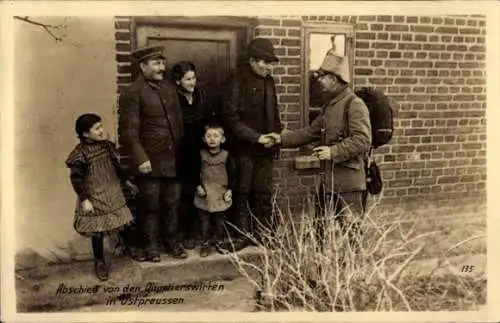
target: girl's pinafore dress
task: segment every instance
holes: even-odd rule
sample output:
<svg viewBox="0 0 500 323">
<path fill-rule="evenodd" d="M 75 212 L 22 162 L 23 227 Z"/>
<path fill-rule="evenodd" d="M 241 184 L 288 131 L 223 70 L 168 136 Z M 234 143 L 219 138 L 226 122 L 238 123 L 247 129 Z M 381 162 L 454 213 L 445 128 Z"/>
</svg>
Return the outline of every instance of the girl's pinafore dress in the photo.
<svg viewBox="0 0 500 323">
<path fill-rule="evenodd" d="M 206 192 L 206 197 L 201 197 L 196 193 L 194 199 L 194 204 L 196 208 L 207 211 L 211 213 L 216 212 L 223 212 L 230 208 L 232 204 L 232 200 L 228 202 L 224 201 L 223 197 L 228 188 L 228 177 L 226 165 L 229 156 L 227 150 L 222 150 L 218 153 L 213 155 L 206 150 L 201 150 L 201 166 L 200 181 Z"/>
<path fill-rule="evenodd" d="M 126 180 L 126 175 L 119 164 L 118 155 L 113 144 L 109 141 L 82 141 L 70 154 L 66 162 L 67 165 L 71 170 L 72 175 L 77 174 L 78 181 L 72 177 L 72 183 L 77 192 L 77 198 L 74 217 L 74 229 L 80 234 L 86 236 L 90 236 L 98 234 L 108 234 L 112 231 L 120 229 L 125 225 L 132 221 L 133 217 L 127 205 L 122 189 L 121 183 Z M 86 197 L 92 202 L 95 212 L 91 214 L 84 214 L 81 203 Z"/>
</svg>

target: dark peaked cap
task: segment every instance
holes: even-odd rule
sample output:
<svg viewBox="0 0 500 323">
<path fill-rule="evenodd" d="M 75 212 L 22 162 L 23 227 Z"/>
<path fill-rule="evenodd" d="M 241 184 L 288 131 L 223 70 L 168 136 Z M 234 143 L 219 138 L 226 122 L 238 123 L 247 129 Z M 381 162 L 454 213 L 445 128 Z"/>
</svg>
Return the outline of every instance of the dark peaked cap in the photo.
<svg viewBox="0 0 500 323">
<path fill-rule="evenodd" d="M 267 39 L 263 38 L 254 38 L 249 44 L 247 49 L 249 57 L 257 58 L 262 59 L 269 62 L 276 62 L 280 61 L 274 52 L 274 47 L 271 41 Z"/>
<path fill-rule="evenodd" d="M 164 46 L 148 46 L 150 47 L 145 47 L 136 49 L 136 50 L 131 53 L 131 57 L 138 62 L 141 62 L 147 59 L 159 58 L 166 59 L 164 55 L 163 56 L 163 52 L 165 48 Z"/>
</svg>

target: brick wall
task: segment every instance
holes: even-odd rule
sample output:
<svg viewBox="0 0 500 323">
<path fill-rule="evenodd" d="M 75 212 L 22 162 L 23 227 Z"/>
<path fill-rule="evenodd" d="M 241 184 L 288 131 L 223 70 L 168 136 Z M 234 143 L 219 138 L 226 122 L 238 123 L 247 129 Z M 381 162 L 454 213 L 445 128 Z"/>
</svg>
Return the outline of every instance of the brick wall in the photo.
<svg viewBox="0 0 500 323">
<path fill-rule="evenodd" d="M 274 68 L 282 120 L 288 129 L 299 128 L 302 111 L 301 98 L 302 63 L 301 58 L 301 27 L 303 22 L 338 23 L 355 24 L 355 54 L 354 71 L 356 87 L 365 86 L 374 86 L 382 89 L 400 104 L 395 121 L 395 136 L 389 145 L 378 149 L 374 154 L 383 172 L 385 183 L 382 204 L 413 207 L 415 202 L 423 208 L 422 200 L 429 209 L 441 209 L 448 208 L 449 212 L 462 211 L 474 211 L 476 205 L 484 206 L 486 187 L 486 125 L 485 16 L 453 16 L 439 17 L 407 16 L 311 16 L 307 17 L 258 17 L 254 35 L 269 38 L 276 46 L 280 61 Z M 297 149 L 284 149 L 277 164 L 275 178 L 282 201 L 287 202 L 294 209 L 300 205 L 315 182 L 314 171 L 298 171 L 293 169 L 293 157 L 302 153 Z M 118 90 L 130 82 L 130 64 L 127 56 L 130 50 L 130 20 L 126 17 L 116 19 L 116 27 L 118 74 Z"/>
</svg>

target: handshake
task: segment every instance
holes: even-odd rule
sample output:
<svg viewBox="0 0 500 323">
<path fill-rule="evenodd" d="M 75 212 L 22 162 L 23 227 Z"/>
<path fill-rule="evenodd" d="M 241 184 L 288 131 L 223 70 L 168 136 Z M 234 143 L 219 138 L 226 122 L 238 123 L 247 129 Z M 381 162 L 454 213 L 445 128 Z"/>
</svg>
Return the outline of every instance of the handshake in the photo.
<svg viewBox="0 0 500 323">
<path fill-rule="evenodd" d="M 281 143 L 281 138 L 280 134 L 274 133 L 267 133 L 269 134 L 264 134 L 259 136 L 258 141 L 258 143 L 263 144 L 265 148 L 269 148 L 273 147 L 273 146 Z"/>
</svg>

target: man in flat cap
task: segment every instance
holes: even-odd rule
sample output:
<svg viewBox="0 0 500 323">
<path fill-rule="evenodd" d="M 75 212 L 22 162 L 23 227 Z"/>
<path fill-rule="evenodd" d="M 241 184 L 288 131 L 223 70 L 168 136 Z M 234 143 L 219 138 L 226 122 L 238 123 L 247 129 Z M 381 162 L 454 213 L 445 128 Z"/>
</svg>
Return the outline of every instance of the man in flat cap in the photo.
<svg viewBox="0 0 500 323">
<path fill-rule="evenodd" d="M 237 69 L 229 77 L 222 100 L 222 113 L 224 121 L 229 133 L 228 138 L 233 140 L 234 151 L 238 177 L 235 199 L 235 219 L 241 230 L 261 240 L 256 228 L 257 224 L 251 224 L 250 210 L 269 229 L 272 224 L 272 197 L 273 163 L 278 149 L 270 147 L 272 139 L 261 135 L 270 132 L 280 132 L 282 128 L 277 102 L 275 83 L 271 74 L 271 64 L 279 60 L 275 54 L 273 45 L 268 39 L 256 38 L 249 43 L 247 50 Z M 239 239 L 235 245 L 236 250 L 243 248 L 251 242 L 247 239 Z M 253 195 L 253 204 L 249 205 L 251 195 Z"/>
<path fill-rule="evenodd" d="M 333 197 L 334 212 L 338 215 L 339 222 L 344 229 L 349 225 L 345 211 L 350 210 L 354 216 L 353 218 L 359 220 L 364 212 L 366 194 L 365 157 L 369 153 L 371 142 L 371 127 L 368 108 L 365 104 L 348 86 L 350 82 L 349 66 L 347 58 L 332 51 L 328 52 L 317 73 L 317 80 L 320 84 L 324 97 L 324 105 L 320 114 L 309 126 L 298 130 L 284 132 L 280 135 L 276 134 L 268 135 L 283 147 L 295 147 L 320 140 L 320 146 L 314 149 L 314 153 L 323 163 L 325 174 L 326 201 L 330 201 L 329 197 Z M 355 229 L 351 230 L 351 241 L 353 241 L 357 226 L 353 223 Z"/>
<path fill-rule="evenodd" d="M 162 82 L 165 70 L 165 59 L 162 45 L 137 49 L 130 55 L 140 68 L 140 74 L 127 90 L 120 95 L 119 102 L 119 129 L 120 139 L 124 147 L 131 156 L 131 166 L 135 174 L 140 193 L 138 204 L 137 226 L 140 235 L 144 237 L 142 248 L 132 256 L 139 261 L 149 260 L 155 262 L 160 261 L 160 252 L 162 248 L 162 243 L 166 242 L 167 249 L 171 255 L 177 258 L 186 258 L 187 255 L 178 240 L 178 227 L 179 201 L 181 193 L 181 184 L 178 178 L 178 167 L 181 163 L 179 150 L 183 139 L 183 127 L 182 114 L 175 87 L 166 82 Z M 161 233 L 161 228 L 166 230 L 165 237 Z"/>
</svg>

